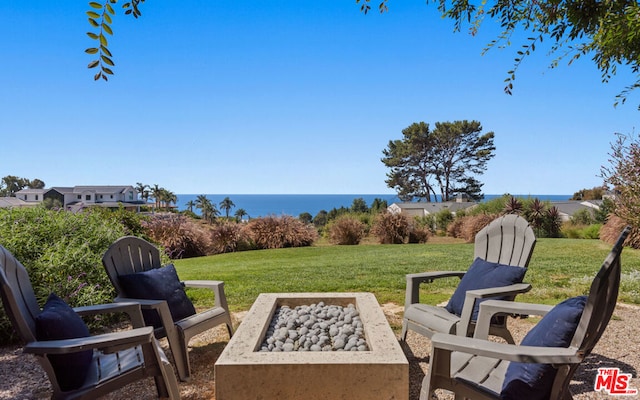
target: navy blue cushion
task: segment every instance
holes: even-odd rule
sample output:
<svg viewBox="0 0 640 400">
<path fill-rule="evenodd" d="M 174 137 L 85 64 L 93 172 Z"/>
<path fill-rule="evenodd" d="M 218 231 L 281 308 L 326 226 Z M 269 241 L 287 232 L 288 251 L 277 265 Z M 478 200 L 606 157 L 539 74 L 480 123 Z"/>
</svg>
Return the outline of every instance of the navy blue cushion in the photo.
<svg viewBox="0 0 640 400">
<path fill-rule="evenodd" d="M 568 347 L 574 335 L 586 303 L 587 296 L 581 296 L 568 299 L 557 305 L 549 312 L 541 320 L 525 337 L 521 343 L 522 345 L 544 347 Z M 541 364 L 512 362 L 507 369 L 501 395 L 501 399 L 509 400 L 514 399 L 545 399 L 549 398 L 555 375 L 553 366 L 549 364 Z"/>
<path fill-rule="evenodd" d="M 445 308 L 451 313 L 461 316 L 467 290 L 484 289 L 505 286 L 517 283 L 521 283 L 527 270 L 522 267 L 505 265 L 486 261 L 477 257 L 464 275 L 455 291 Z M 472 320 L 476 320 L 478 315 L 479 305 L 482 302 L 490 298 L 477 300 L 472 315 Z M 504 299 L 504 296 L 497 296 L 490 299 Z"/>
<path fill-rule="evenodd" d="M 173 321 L 177 321 L 196 313 L 195 308 L 187 296 L 173 264 L 167 266 L 133 274 L 123 275 L 119 276 L 119 281 L 126 297 L 132 298 L 152 300 L 166 300 L 170 310 Z M 157 312 L 153 310 L 143 310 L 143 314 L 146 324 L 158 328 L 162 326 L 161 321 Z"/>
<path fill-rule="evenodd" d="M 51 292 L 41 312 L 35 319 L 36 331 L 36 338 L 40 341 L 70 339 L 90 336 L 89 329 L 81 318 L 75 313 L 73 309 L 55 294 Z M 81 387 L 86 378 L 94 350 L 86 350 L 80 352 L 48 356 L 54 369 L 59 386 L 64 391 L 72 390 Z"/>
</svg>

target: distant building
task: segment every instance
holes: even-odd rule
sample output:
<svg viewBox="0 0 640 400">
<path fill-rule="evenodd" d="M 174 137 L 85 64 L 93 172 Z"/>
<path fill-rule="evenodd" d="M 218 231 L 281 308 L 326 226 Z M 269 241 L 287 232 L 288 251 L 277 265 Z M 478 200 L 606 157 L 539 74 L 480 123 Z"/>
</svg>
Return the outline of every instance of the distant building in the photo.
<svg viewBox="0 0 640 400">
<path fill-rule="evenodd" d="M 603 200 L 588 200 L 586 201 L 559 201 L 551 202 L 551 207 L 555 206 L 558 210 L 562 221 L 569 221 L 574 214 L 579 211 L 583 210 L 587 210 L 591 213 L 593 218 L 595 216 L 595 212 L 599 210 Z"/>
<path fill-rule="evenodd" d="M 0 208 L 26 207 L 27 206 L 36 205 L 39 203 L 29 203 L 21 199 L 14 197 L 0 197 Z"/>
<path fill-rule="evenodd" d="M 17 192 L 15 198 L 9 197 L 2 198 L 0 202 L 0 207 L 16 207 L 41 204 L 44 200 L 50 200 L 54 203 L 60 204 L 65 210 L 72 211 L 79 211 L 86 207 L 95 206 L 110 208 L 116 208 L 123 207 L 130 210 L 139 211 L 139 206 L 147 204 L 138 199 L 138 191 L 132 186 L 75 186 L 73 187 L 54 187 L 47 189 L 24 189 Z M 7 205 L 2 205 L 4 200 Z"/>
<path fill-rule="evenodd" d="M 457 211 L 470 209 L 479 203 L 460 200 L 447 202 L 411 202 L 393 203 L 387 208 L 390 213 L 400 213 L 412 217 L 421 216 L 419 217 L 435 214 L 447 208 L 454 216 Z M 570 220 L 573 215 L 577 212 L 585 209 L 589 211 L 595 216 L 595 212 L 599 210 L 603 200 L 590 200 L 586 201 L 551 201 L 549 206 L 558 208 L 560 219 L 564 222 Z"/>
<path fill-rule="evenodd" d="M 454 215 L 461 210 L 466 210 L 477 205 L 477 203 L 475 202 L 466 201 L 464 198 L 460 198 L 455 201 L 441 202 L 410 202 L 394 203 L 388 206 L 388 211 L 392 213 L 398 213 L 406 215 L 410 217 L 421 217 L 433 214 L 436 214 L 441 211 L 447 209 Z"/>
</svg>

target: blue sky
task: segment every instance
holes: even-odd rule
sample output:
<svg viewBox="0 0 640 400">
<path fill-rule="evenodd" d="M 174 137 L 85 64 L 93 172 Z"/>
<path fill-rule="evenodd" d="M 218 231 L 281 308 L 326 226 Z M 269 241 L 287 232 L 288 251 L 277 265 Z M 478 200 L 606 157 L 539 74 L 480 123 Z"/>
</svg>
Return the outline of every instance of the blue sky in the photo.
<svg viewBox="0 0 640 400">
<path fill-rule="evenodd" d="M 86 20 L 87 1 L 3 0 L 0 4 L 0 128 L 1 146 L 0 174 L 43 179 L 48 186 L 98 185 L 147 183 L 160 185 L 176 193 L 279 194 L 298 193 L 373 194 L 394 193 L 385 183 L 387 168 L 379 161 L 389 140 L 401 138 L 401 131 L 415 121 L 440 122 L 466 119 L 481 121 L 485 132 L 494 131 L 496 152 L 481 180 L 486 194 L 567 194 L 601 184 L 600 166 L 606 163 L 615 132 L 632 133 L 638 124 L 640 93 L 633 93 L 625 105 L 614 108 L 615 95 L 635 79 L 624 67 L 609 84 L 601 84 L 600 73 L 588 58 L 549 70 L 550 58 L 541 47 L 520 67 L 512 96 L 503 94 L 503 82 L 517 50 L 515 46 L 481 55 L 482 49 L 500 31 L 488 22 L 474 38 L 465 32 L 454 33 L 451 21 L 440 19 L 434 6 L 418 1 L 389 2 L 390 12 L 362 14 L 354 1 L 300 2 L 277 0 L 267 2 L 191 0 L 183 1 L 148 1 L 141 6 L 143 16 L 137 21 L 117 10 L 109 46 L 116 62 L 115 75 L 109 82 L 95 82 L 86 66 L 92 58 L 83 51 L 93 43 L 84 35 L 90 28 Z"/>
</svg>

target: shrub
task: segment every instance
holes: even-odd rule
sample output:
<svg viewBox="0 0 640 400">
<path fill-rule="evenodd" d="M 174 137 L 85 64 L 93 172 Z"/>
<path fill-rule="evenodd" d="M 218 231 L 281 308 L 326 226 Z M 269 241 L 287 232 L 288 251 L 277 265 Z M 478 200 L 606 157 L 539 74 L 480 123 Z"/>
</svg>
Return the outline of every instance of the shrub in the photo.
<svg viewBox="0 0 640 400">
<path fill-rule="evenodd" d="M 456 235 L 453 237 L 462 238 L 469 243 L 474 242 L 476 234 L 496 218 L 496 215 L 490 214 L 478 214 L 476 215 L 470 215 L 456 220 L 456 226 L 454 227 Z M 449 231 L 454 234 L 453 229 Z"/>
<path fill-rule="evenodd" d="M 522 202 L 518 199 L 514 197 L 511 197 L 505 201 L 505 203 L 503 211 L 504 214 L 520 214 L 524 211 Z"/>
<path fill-rule="evenodd" d="M 543 220 L 543 227 L 544 231 L 548 237 L 555 238 L 559 237 L 562 224 L 560 213 L 557 207 L 553 206 L 545 212 Z"/>
<path fill-rule="evenodd" d="M 435 214 L 436 228 L 439 230 L 446 232 L 447 230 L 448 225 L 453 221 L 454 217 L 450 210 L 446 209 L 443 209 L 438 212 Z"/>
<path fill-rule="evenodd" d="M 125 235 L 144 236 L 146 233 L 143 222 L 149 219 L 141 214 L 127 210 L 121 206 L 118 209 L 114 210 L 98 207 L 96 207 L 91 211 L 96 212 L 102 212 L 104 218 L 112 219 L 121 224 L 125 230 Z"/>
<path fill-rule="evenodd" d="M 616 215 L 610 215 L 606 223 L 600 228 L 600 239 L 609 244 L 614 244 L 624 227 L 628 225 L 628 222 Z M 631 231 L 625 242 L 625 245 L 635 248 L 640 248 L 640 232 L 637 227 L 632 227 Z"/>
<path fill-rule="evenodd" d="M 248 240 L 243 232 L 241 224 L 226 221 L 220 224 L 213 226 L 210 230 L 211 251 L 215 254 L 234 252 L 240 249 L 247 247 L 246 243 Z"/>
<path fill-rule="evenodd" d="M 378 239 L 381 244 L 400 244 L 404 243 L 409 234 L 409 221 L 407 217 L 401 214 L 397 214 L 388 212 L 381 212 L 377 216 L 371 231 Z"/>
<path fill-rule="evenodd" d="M 436 228 L 436 224 L 435 217 L 432 213 L 427 215 L 414 217 L 414 221 L 417 225 L 416 226 L 423 228 L 427 228 L 431 234 L 435 233 Z"/>
<path fill-rule="evenodd" d="M 447 235 L 456 238 L 461 238 L 463 234 L 462 231 L 464 225 L 464 221 L 469 218 L 471 218 L 470 214 L 465 216 L 455 218 L 448 226 L 447 229 Z"/>
<path fill-rule="evenodd" d="M 341 245 L 355 245 L 359 244 L 365 234 L 366 229 L 366 225 L 357 218 L 350 215 L 344 215 L 339 217 L 330 224 L 328 228 L 328 238 L 331 243 Z"/>
<path fill-rule="evenodd" d="M 161 245 L 169 258 L 174 259 L 187 258 L 207 255 L 211 246 L 209 235 L 206 228 L 187 217 L 177 214 L 156 214 L 152 217 L 143 223 L 151 240 Z"/>
<path fill-rule="evenodd" d="M 599 239 L 600 235 L 600 230 L 603 224 L 580 225 L 576 225 L 570 222 L 563 224 L 561 231 L 562 235 L 567 238 L 578 239 Z"/>
<path fill-rule="evenodd" d="M 599 239 L 600 231 L 602 224 L 591 224 L 583 229 L 582 236 L 582 238 L 587 239 Z"/>
<path fill-rule="evenodd" d="M 414 223 L 410 225 L 409 229 L 408 238 L 408 243 L 426 243 L 431 233 L 430 229 L 428 227 L 419 225 Z"/>
<path fill-rule="evenodd" d="M 612 214 L 614 211 L 615 205 L 613 201 L 609 198 L 605 198 L 602 202 L 599 207 L 594 213 L 594 217 L 597 223 L 604 224 L 611 213 Z"/>
<path fill-rule="evenodd" d="M 311 246 L 319 235 L 313 226 L 305 224 L 298 219 L 287 215 L 279 216 L 270 216 L 253 219 L 242 230 L 258 249 L 267 249 L 293 247 Z"/>
<path fill-rule="evenodd" d="M 105 213 L 91 209 L 80 213 L 73 213 L 55 210 L 48 210 L 43 207 L 0 209 L 0 243 L 18 259 L 28 271 L 35 294 L 40 304 L 43 306 L 50 292 L 54 292 L 72 306 L 79 306 L 109 302 L 113 299 L 115 292 L 104 271 L 101 261 L 102 256 L 112 242 L 126 233 L 125 228 L 114 218 L 105 218 Z M 5 343 L 12 339 L 12 329 L 3 311 L 0 320 L 0 342 Z M 95 326 L 94 321 L 88 321 L 91 327 Z"/>
<path fill-rule="evenodd" d="M 589 225 L 594 223 L 595 221 L 594 217 L 593 212 L 587 209 L 582 209 L 575 212 L 570 218 L 571 223 L 575 225 Z"/>
<path fill-rule="evenodd" d="M 495 215 L 503 213 L 507 204 L 507 203 L 511 201 L 512 196 L 508 194 L 503 195 L 503 196 L 489 200 L 485 202 L 480 203 L 473 207 L 468 210 L 467 215 L 477 215 L 484 214 Z"/>
</svg>

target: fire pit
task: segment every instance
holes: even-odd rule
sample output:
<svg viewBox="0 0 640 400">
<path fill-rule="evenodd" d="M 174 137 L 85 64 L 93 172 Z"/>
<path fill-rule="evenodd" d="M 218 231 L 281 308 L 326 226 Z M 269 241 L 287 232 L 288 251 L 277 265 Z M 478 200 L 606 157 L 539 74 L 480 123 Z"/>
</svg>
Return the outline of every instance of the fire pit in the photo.
<svg viewBox="0 0 640 400">
<path fill-rule="evenodd" d="M 215 364 L 216 400 L 255 399 L 303 399 L 307 400 L 348 399 L 408 399 L 409 377 L 408 363 L 374 295 L 370 293 L 261 293 Z M 355 305 L 362 323 L 368 351 L 316 351 L 266 352 L 260 350 L 274 315 L 279 307 L 295 307 L 321 303 L 347 308 L 349 304 Z"/>
</svg>

